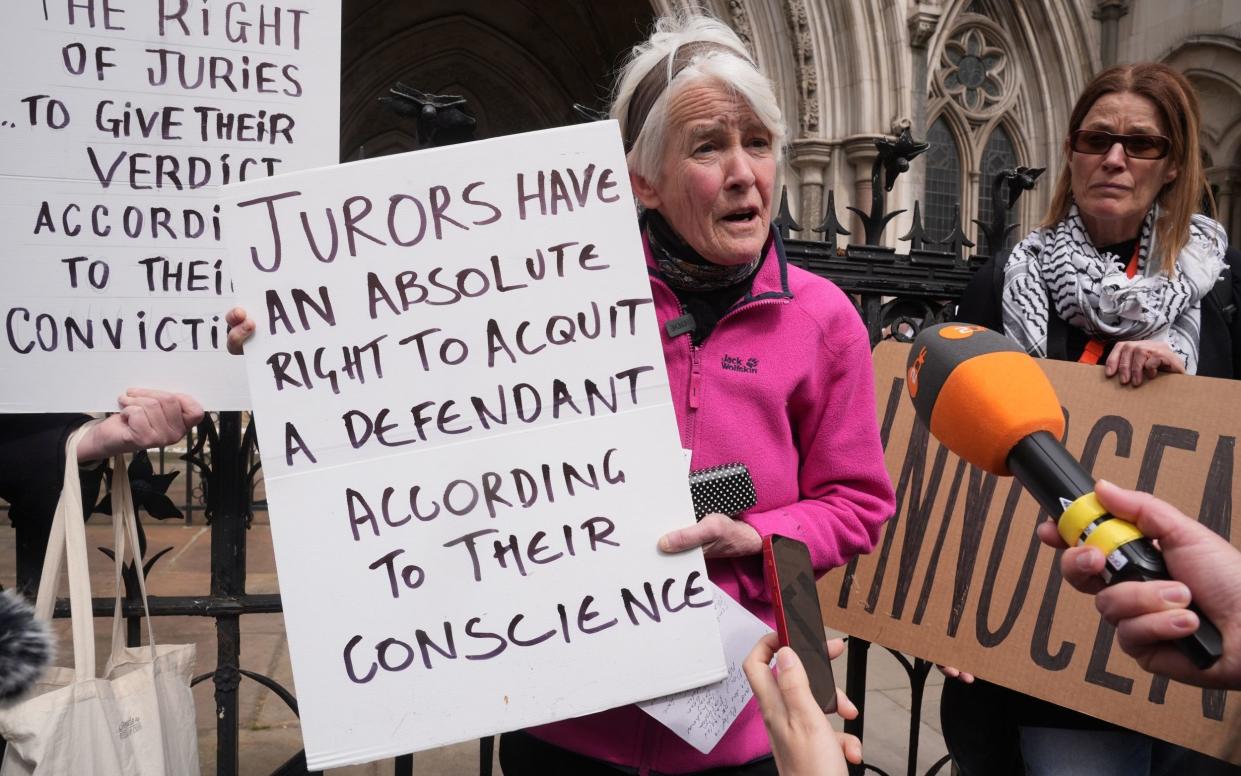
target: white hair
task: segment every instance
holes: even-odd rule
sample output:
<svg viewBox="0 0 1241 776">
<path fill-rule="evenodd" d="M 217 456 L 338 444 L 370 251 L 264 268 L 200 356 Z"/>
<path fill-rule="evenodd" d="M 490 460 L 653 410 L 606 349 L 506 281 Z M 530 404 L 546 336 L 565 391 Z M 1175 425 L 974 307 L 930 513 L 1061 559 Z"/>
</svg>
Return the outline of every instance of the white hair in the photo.
<svg viewBox="0 0 1241 776">
<path fill-rule="evenodd" d="M 642 79 L 662 61 L 672 71 L 676 52 L 681 46 L 696 42 L 708 42 L 729 51 L 715 49 L 694 55 L 687 66 L 677 74 L 654 102 L 627 156 L 630 169 L 651 182 L 658 178 L 667 130 L 667 108 L 670 100 L 686 88 L 710 82 L 744 99 L 771 135 L 777 166 L 781 160 L 786 130 L 771 82 L 759 71 L 736 32 L 718 20 L 700 14 L 660 18 L 648 40 L 635 46 L 620 72 L 610 112 L 611 117 L 619 122 L 622 136 L 630 137 L 630 128 L 626 126 L 630 104 Z"/>
</svg>

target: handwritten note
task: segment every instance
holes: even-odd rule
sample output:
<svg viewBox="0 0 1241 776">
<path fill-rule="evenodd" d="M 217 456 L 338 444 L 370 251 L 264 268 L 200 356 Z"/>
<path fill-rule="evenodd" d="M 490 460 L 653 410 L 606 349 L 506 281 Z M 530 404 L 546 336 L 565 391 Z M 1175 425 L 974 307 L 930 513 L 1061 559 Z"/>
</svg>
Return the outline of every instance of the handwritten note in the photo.
<svg viewBox="0 0 1241 776">
<path fill-rule="evenodd" d="M 759 639 L 772 630 L 718 587 L 711 585 L 714 595 L 715 611 L 719 624 L 724 647 L 727 677 L 712 684 L 646 701 L 637 705 L 701 752 L 707 754 L 713 749 L 749 701 L 753 694 L 742 667 L 744 660 Z"/>
</svg>

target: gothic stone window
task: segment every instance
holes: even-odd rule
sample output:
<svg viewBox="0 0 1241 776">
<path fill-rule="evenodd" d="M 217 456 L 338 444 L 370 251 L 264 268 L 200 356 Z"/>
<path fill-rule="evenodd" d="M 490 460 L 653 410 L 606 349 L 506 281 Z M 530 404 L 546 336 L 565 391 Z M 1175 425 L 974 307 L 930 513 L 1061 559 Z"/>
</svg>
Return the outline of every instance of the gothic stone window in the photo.
<svg viewBox="0 0 1241 776">
<path fill-rule="evenodd" d="M 926 156 L 926 167 L 925 227 L 931 239 L 937 241 L 946 238 L 954 227 L 954 208 L 961 203 L 961 164 L 956 142 L 944 119 L 940 117 L 929 129 L 927 139 L 929 146 Z"/>
<path fill-rule="evenodd" d="M 967 11 L 957 16 L 936 60 L 929 114 L 934 121 L 930 127 L 925 199 L 926 225 L 933 239 L 943 239 L 952 227 L 953 206 L 960 205 L 962 230 L 977 242 L 979 233 L 971 221 L 991 222 L 992 182 L 997 172 L 1022 164 L 1017 152 L 1024 138 L 1011 134 L 1020 130 L 1018 94 L 1018 62 L 1012 54 L 1013 44 L 1006 33 L 994 20 L 981 14 L 977 0 Z"/>
<path fill-rule="evenodd" d="M 1001 101 L 1008 90 L 1006 67 L 1008 58 L 1002 49 L 990 43 L 980 27 L 970 27 L 945 43 L 941 64 L 944 91 L 953 97 L 970 113 L 979 113 Z"/>
<path fill-rule="evenodd" d="M 978 204 L 978 219 L 989 224 L 992 217 L 992 181 L 1000 171 L 1016 167 L 1018 163 L 1013 144 L 1008 133 L 1003 126 L 997 126 L 992 132 L 984 148 L 980 162 L 981 175 L 979 181 Z M 1000 193 L 1001 198 L 1006 196 L 1007 185 L 1002 183 Z"/>
</svg>

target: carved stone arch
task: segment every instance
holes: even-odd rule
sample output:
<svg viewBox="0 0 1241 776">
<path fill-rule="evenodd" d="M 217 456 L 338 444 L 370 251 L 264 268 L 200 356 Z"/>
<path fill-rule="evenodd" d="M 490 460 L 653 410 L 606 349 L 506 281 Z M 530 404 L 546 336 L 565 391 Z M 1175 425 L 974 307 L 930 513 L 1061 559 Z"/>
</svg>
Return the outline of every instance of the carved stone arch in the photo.
<svg viewBox="0 0 1241 776">
<path fill-rule="evenodd" d="M 1202 149 L 1208 160 L 1207 178 L 1217 186 L 1224 176 L 1241 180 L 1238 168 L 1241 164 L 1241 85 L 1224 73 L 1193 69 L 1182 70 L 1198 94 L 1201 117 L 1199 138 Z"/>
<path fill-rule="evenodd" d="M 1202 117 L 1201 129 L 1203 145 L 1218 165 L 1236 159 L 1237 151 L 1235 133 L 1236 124 L 1241 118 L 1241 39 L 1222 35 L 1197 35 L 1186 39 L 1166 53 L 1161 60 L 1185 75 L 1197 89 Z"/>
<path fill-rule="evenodd" d="M 1013 93 L 986 115 L 975 118 L 975 127 L 1001 116 L 1013 116 L 1016 123 L 1008 125 L 1010 137 L 1026 151 L 1025 164 L 1050 170 L 1034 191 L 1022 198 L 1022 228 L 1030 227 L 1049 201 L 1054 178 L 1062 158 L 1062 142 L 1073 103 L 1099 65 L 1096 24 L 1090 17 L 1086 2 L 1042 3 L 987 2 L 983 0 L 950 0 L 942 21 L 927 44 L 934 103 L 946 97 L 936 86 L 934 71 L 943 58 L 944 49 L 957 33 L 963 23 L 999 33 L 1006 45 L 1013 78 Z M 928 103 L 928 116 L 935 111 Z"/>
<path fill-rule="evenodd" d="M 388 59 L 390 67 L 357 67 L 342 74 L 351 86 L 342 90 L 351 104 L 342 113 L 342 137 L 368 145 L 376 134 L 386 134 L 391 127 L 375 121 L 378 109 L 372 105 L 394 82 L 405 81 L 414 84 L 436 84 L 425 88 L 436 92 L 459 94 L 467 98 L 470 113 L 477 121 L 478 137 L 488 137 L 567 123 L 572 96 L 554 79 L 543 63 L 476 20 L 458 16 L 438 19 L 387 39 L 374 53 L 382 57 L 387 49 L 413 52 L 412 56 Z M 462 82 L 488 85 L 485 90 L 466 87 Z M 521 77 L 517 74 L 539 74 L 540 78 Z M 364 104 L 363 95 L 370 97 Z"/>
<path fill-rule="evenodd" d="M 874 103 L 869 114 L 874 131 L 883 134 L 898 135 L 903 128 L 912 125 L 912 99 L 911 80 L 913 72 L 912 52 L 909 45 L 906 15 L 900 4 L 875 0 L 867 0 L 866 7 L 872 32 L 869 43 L 874 60 L 879 86 L 874 95 Z M 899 177 L 889 199 L 895 207 L 912 207 L 914 189 L 910 186 L 914 179 L 907 175 Z M 893 230 L 888 241 L 900 233 Z"/>
<path fill-rule="evenodd" d="M 1236 145 L 1235 130 L 1241 118 L 1241 85 L 1221 74 L 1207 71 L 1188 70 L 1183 72 L 1194 87 L 1199 99 L 1201 116 L 1200 141 L 1202 148 L 1212 154 L 1212 158 L 1221 162 L 1234 158 L 1238 149 Z"/>
<path fill-rule="evenodd" d="M 1237 116 L 1232 123 L 1224 129 L 1215 147 L 1217 152 L 1211 157 L 1214 164 L 1241 164 L 1241 116 Z"/>
<path fill-rule="evenodd" d="M 974 124 L 981 124 L 1011 108 L 1019 95 L 1019 73 L 1015 64 L 1017 47 L 1004 28 L 990 18 L 967 12 L 955 18 L 950 34 L 944 38 L 933 60 L 932 92 L 955 100 L 965 116 Z"/>
<path fill-rule="evenodd" d="M 798 92 L 799 74 L 786 20 L 780 9 L 773 4 L 748 0 L 714 0 L 707 10 L 734 29 L 750 49 L 760 69 L 771 81 L 788 131 L 787 140 L 791 141 L 798 136 L 798 129 L 801 124 L 800 103 Z"/>
<path fill-rule="evenodd" d="M 868 177 L 870 172 L 859 173 L 859 168 L 867 167 L 874 149 L 869 140 L 853 140 L 875 134 L 876 128 L 867 124 L 862 106 L 871 103 L 870 95 L 872 88 L 865 75 L 865 60 L 857 54 L 858 43 L 853 27 L 861 23 L 853 2 L 828 2 L 821 5 L 824 21 L 824 49 L 821 55 L 820 71 L 826 85 L 822 93 L 824 116 L 824 138 L 832 144 L 830 165 L 826 169 L 823 184 L 824 200 L 828 191 L 836 192 L 838 210 L 848 218 L 845 205 L 869 206 L 861 191 L 863 176 Z M 864 182 L 865 191 L 869 192 L 869 182 Z"/>
<path fill-rule="evenodd" d="M 649 0 L 631 0 L 567 7 L 554 0 L 531 0 L 498 6 L 485 0 L 359 0 L 345 3 L 342 10 L 342 67 L 341 156 L 352 159 L 360 146 L 372 147 L 378 138 L 394 150 L 413 136 L 413 122 L 385 109 L 377 102 L 398 79 L 424 91 L 462 94 L 470 99 L 467 108 L 477 120 L 477 138 L 562 125 L 576 121 L 570 106 L 574 103 L 603 108 L 617 58 L 639 39 L 650 18 Z"/>
<path fill-rule="evenodd" d="M 870 170 L 875 155 L 874 138 L 894 134 L 895 126 L 908 124 L 913 99 L 908 87 L 912 62 L 906 40 L 904 8 L 900 4 L 877 0 L 857 0 L 853 2 L 808 2 L 817 21 L 822 48 L 818 60 L 821 100 L 824 113 L 820 135 L 832 151 L 822 189 L 836 192 L 838 210 L 849 204 L 868 209 L 871 195 Z M 888 198 L 889 208 L 911 207 L 908 176 L 902 176 Z M 884 232 L 884 242 L 894 245 L 899 232 L 894 228 Z"/>
<path fill-rule="evenodd" d="M 1187 37 L 1171 47 L 1157 59 L 1183 72 L 1194 70 L 1214 72 L 1221 77 L 1237 83 L 1241 83 L 1241 40 L 1234 36 L 1221 34 L 1195 34 Z"/>
<path fill-rule="evenodd" d="M 819 126 L 824 113 L 818 87 L 821 82 L 813 70 L 809 71 L 809 82 L 816 88 L 805 91 L 801 89 L 807 70 L 804 55 L 809 51 L 811 65 L 821 54 L 816 39 L 807 36 L 800 51 L 793 38 L 794 30 L 787 13 L 787 4 L 749 0 L 712 0 L 698 8 L 728 23 L 752 52 L 760 69 L 771 80 L 787 129 L 787 151 L 777 178 L 777 197 L 781 187 L 787 182 L 790 208 L 794 214 L 805 213 L 803 198 L 809 198 L 809 210 L 818 210 L 817 197 L 803 195 L 811 181 L 816 192 L 821 191 L 823 170 L 827 162 L 819 153 L 804 154 L 802 126 Z M 655 0 L 657 8 L 669 0 Z M 815 7 L 812 1 L 804 10 L 811 11 Z M 808 229 L 818 224 L 801 224 Z M 807 23 L 813 29 L 814 23 L 807 18 Z M 816 117 L 808 122 L 807 116 Z"/>
<path fill-rule="evenodd" d="M 820 91 L 824 115 L 824 137 L 842 138 L 854 131 L 850 122 L 851 103 L 848 84 L 856 80 L 854 64 L 850 59 L 851 47 L 843 33 L 848 3 L 826 3 L 821 7 L 823 30 L 823 48 L 820 55 L 820 75 L 826 87 Z"/>
<path fill-rule="evenodd" d="M 974 152 L 979 160 L 984 149 L 995 129 L 1001 127 L 1006 131 L 1022 164 L 1029 158 L 1026 149 L 1027 144 L 1019 129 L 1020 125 L 1014 120 L 1012 112 L 1005 112 L 991 118 L 977 128 L 971 141 L 974 145 Z"/>
<path fill-rule="evenodd" d="M 958 221 L 968 234 L 970 211 L 970 202 L 972 189 L 970 173 L 976 164 L 972 138 L 972 128 L 959 106 L 945 99 L 938 99 L 927 106 L 927 131 L 929 140 L 933 126 L 942 120 L 952 139 L 959 166 L 957 183 L 959 196 L 957 202 L 960 206 Z M 923 203 L 923 213 L 924 223 L 931 229 L 932 203 L 928 200 Z M 936 240 L 944 238 L 945 234 L 937 232 L 931 235 Z M 929 160 L 932 155 L 928 152 L 923 158 Z"/>
<path fill-rule="evenodd" d="M 961 190 L 965 198 L 969 198 L 972 187 L 969 177 L 969 171 L 976 169 L 980 148 L 975 148 L 974 136 L 975 130 L 961 108 L 949 100 L 938 100 L 928 107 L 928 128 L 942 117 L 954 139 L 962 169 Z M 969 213 L 963 201 L 962 215 L 963 221 Z"/>
<path fill-rule="evenodd" d="M 886 39 L 888 25 L 881 23 L 884 11 L 877 0 L 861 0 L 857 2 L 829 3 L 829 27 L 836 41 L 832 85 L 842 99 L 838 106 L 843 122 L 840 134 L 844 136 L 889 132 L 892 115 L 884 115 L 885 91 L 892 81 L 883 81 L 884 76 L 890 79 L 894 77 L 882 53 L 889 48 L 901 48 L 902 38 Z"/>
<path fill-rule="evenodd" d="M 1033 153 L 1029 140 L 1021 130 L 1023 123 L 1015 111 L 1010 111 L 993 118 L 978 130 L 977 135 L 976 158 L 980 159 L 984 149 L 994 131 L 999 128 L 1004 129 L 1012 145 L 1018 165 L 1030 167 L 1039 166 L 1030 163 Z M 1009 218 L 1015 218 L 1016 222 L 1028 231 L 1042 218 L 1043 208 L 1032 198 L 1027 195 L 1020 198 L 1018 212 Z M 976 213 L 973 217 L 985 221 L 988 215 Z M 1039 180 L 1045 186 L 1050 186 L 1045 176 Z M 978 198 L 976 193 L 973 206 L 976 212 Z M 980 185 L 990 185 L 989 181 L 980 181 Z M 1025 234 L 1016 236 L 1019 240 Z"/>
<path fill-rule="evenodd" d="M 1235 243 L 1241 240 L 1241 40 L 1233 36 L 1206 34 L 1190 36 L 1173 47 L 1159 59 L 1183 73 L 1198 91 L 1201 119 L 1200 142 L 1209 161 L 1206 172 L 1208 181 L 1215 193 L 1218 215 Z"/>
<path fill-rule="evenodd" d="M 907 39 L 905 14 L 899 4 L 877 0 L 857 0 L 847 3 L 825 3 L 829 10 L 824 23 L 845 33 L 835 59 L 828 64 L 839 72 L 849 73 L 849 87 L 839 89 L 847 100 L 840 107 L 851 123 L 842 129 L 848 134 L 871 133 L 889 134 L 900 119 L 907 119 L 910 109 L 910 90 L 911 60 Z"/>
</svg>

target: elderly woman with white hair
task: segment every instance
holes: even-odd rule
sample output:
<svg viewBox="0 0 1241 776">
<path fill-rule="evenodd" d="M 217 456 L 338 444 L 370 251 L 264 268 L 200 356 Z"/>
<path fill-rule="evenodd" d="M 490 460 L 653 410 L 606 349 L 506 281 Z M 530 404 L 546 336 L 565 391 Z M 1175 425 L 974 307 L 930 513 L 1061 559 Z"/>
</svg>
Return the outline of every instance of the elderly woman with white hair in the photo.
<svg viewBox="0 0 1241 776">
<path fill-rule="evenodd" d="M 830 282 L 790 265 L 770 218 L 785 127 L 772 89 L 732 30 L 712 18 L 661 19 L 649 40 L 637 46 L 621 72 L 612 111 L 624 137 L 633 189 L 641 207 L 646 259 L 682 445 L 692 451 L 692 469 L 741 461 L 750 469 L 758 504 L 733 518 L 718 513 L 661 538 L 660 549 L 669 553 L 702 549 L 711 580 L 770 626 L 774 618 L 760 557 L 763 536 L 779 533 L 806 542 L 818 574 L 870 550 L 895 505 L 877 427 L 869 338 L 851 300 Z M 716 747 L 705 756 L 633 706 L 504 735 L 501 740 L 500 762 L 507 775 L 651 773 L 775 774 L 776 767 L 759 709 L 752 700 Z"/>
</svg>

